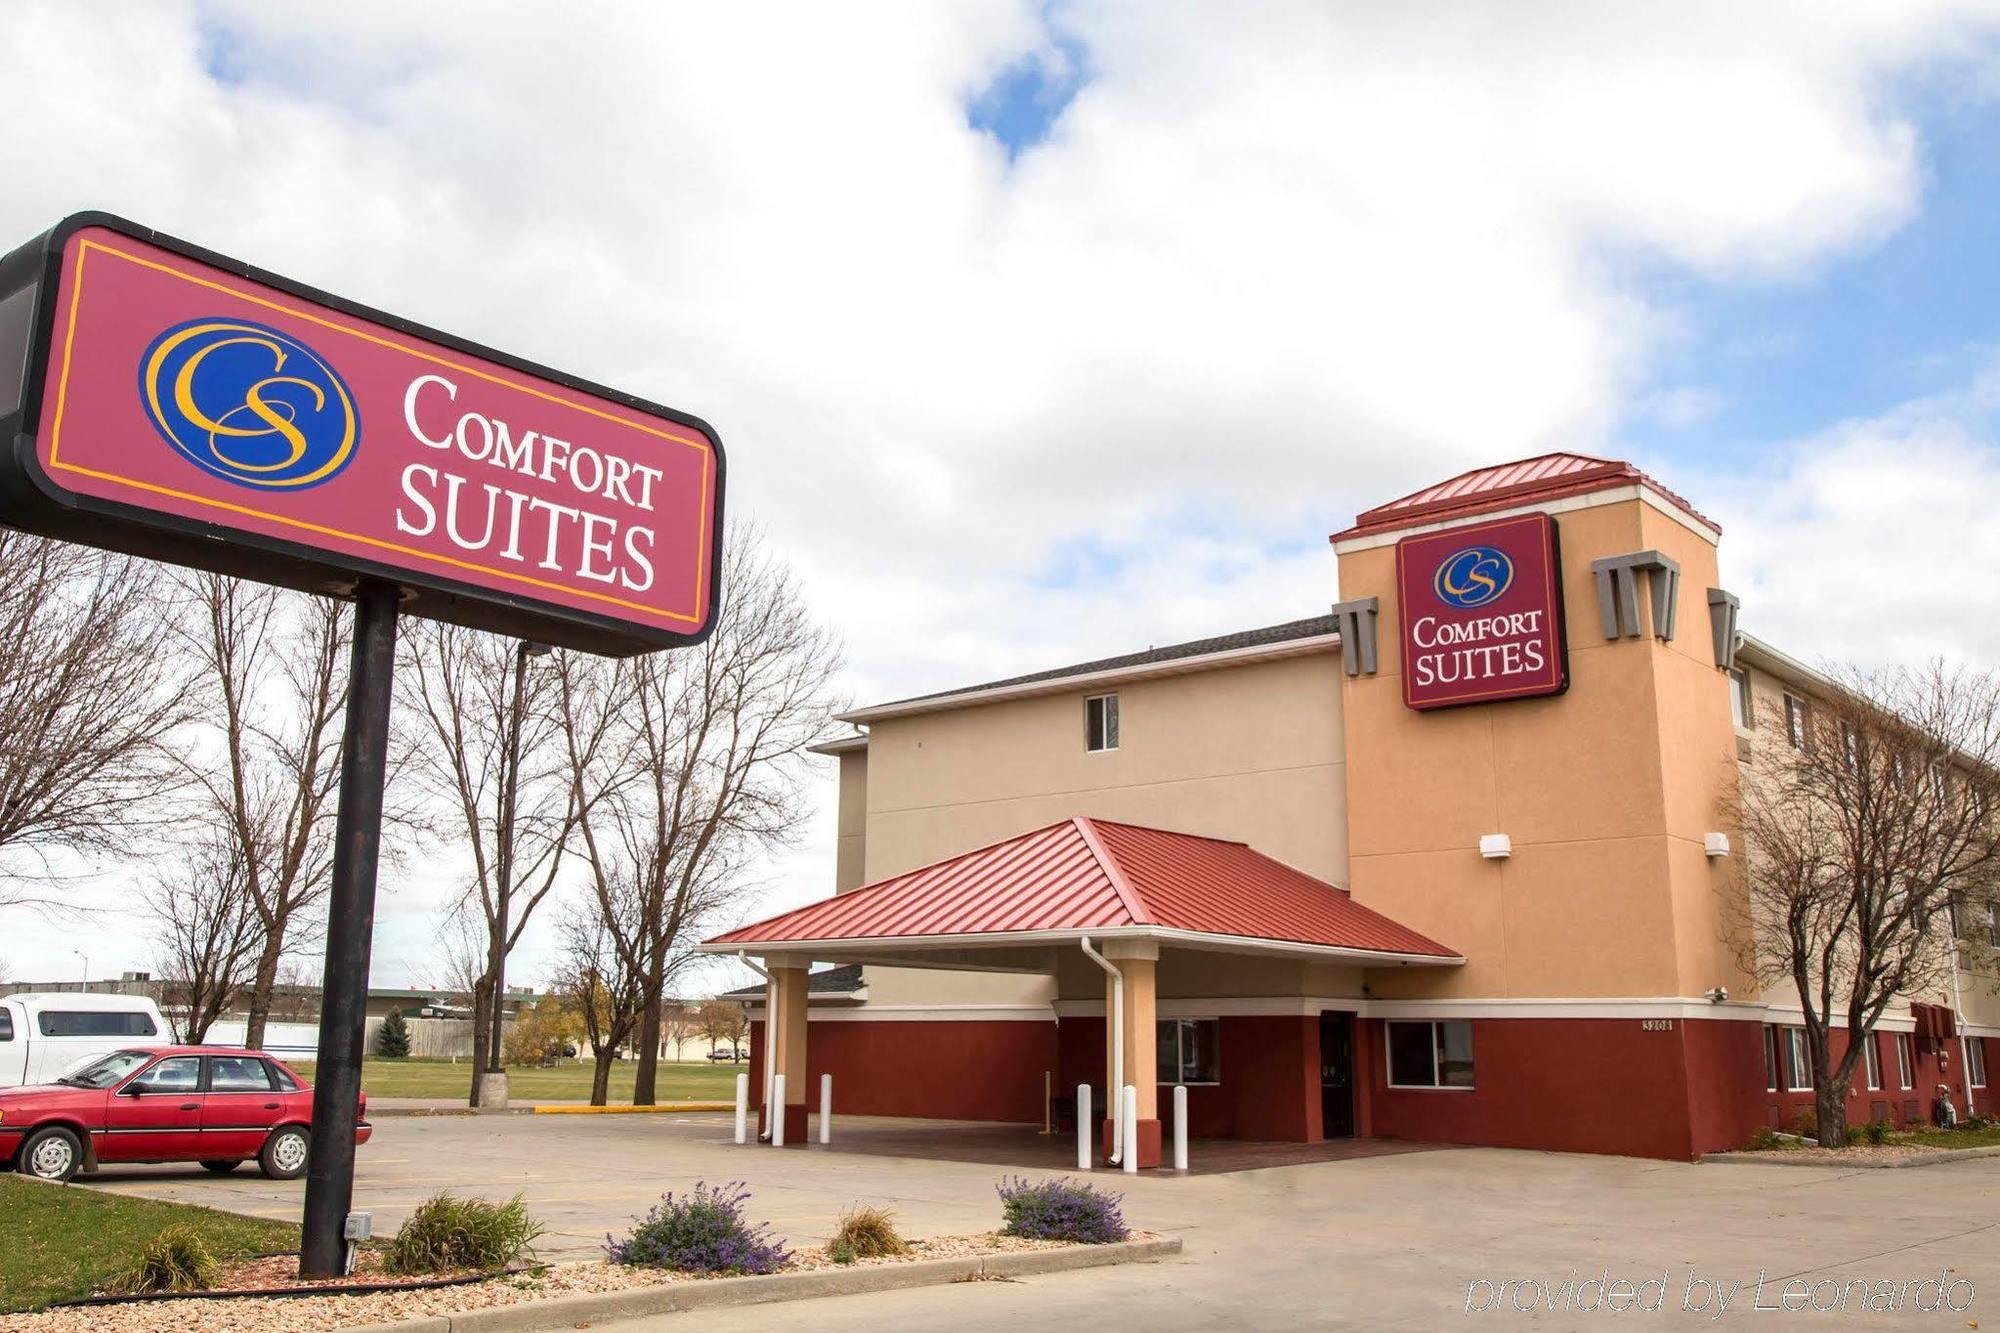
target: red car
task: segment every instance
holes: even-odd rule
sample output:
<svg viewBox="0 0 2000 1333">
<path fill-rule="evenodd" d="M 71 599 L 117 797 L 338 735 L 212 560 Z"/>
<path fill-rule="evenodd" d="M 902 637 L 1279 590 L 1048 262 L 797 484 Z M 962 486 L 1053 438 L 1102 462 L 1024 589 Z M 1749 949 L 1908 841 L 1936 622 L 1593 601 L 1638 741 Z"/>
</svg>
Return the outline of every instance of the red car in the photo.
<svg viewBox="0 0 2000 1333">
<path fill-rule="evenodd" d="M 225 1173 L 254 1157 L 267 1178 L 287 1181 L 305 1173 L 313 1093 L 286 1065 L 261 1052 L 246 1049 L 184 1046 L 117 1051 L 70 1071 L 51 1085 L 0 1089 L 0 1161 L 41 1179 L 66 1182 L 80 1170 L 102 1164 L 195 1161 L 214 1173 Z M 365 1094 L 356 1128 L 356 1144 L 366 1144 L 373 1131 L 365 1119 Z"/>
</svg>

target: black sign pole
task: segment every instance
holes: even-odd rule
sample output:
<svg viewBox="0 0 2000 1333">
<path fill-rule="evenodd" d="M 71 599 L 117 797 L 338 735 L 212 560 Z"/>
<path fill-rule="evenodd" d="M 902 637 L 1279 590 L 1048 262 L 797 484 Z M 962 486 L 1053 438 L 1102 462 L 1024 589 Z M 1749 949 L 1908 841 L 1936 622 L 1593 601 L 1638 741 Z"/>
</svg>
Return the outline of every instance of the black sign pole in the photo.
<svg viewBox="0 0 2000 1333">
<path fill-rule="evenodd" d="M 303 1278 L 336 1277 L 345 1272 L 345 1223 L 351 1206 L 372 935 L 392 693 L 399 594 L 395 585 L 364 579 L 357 587 L 327 932 L 325 964 L 299 1272 Z"/>
</svg>

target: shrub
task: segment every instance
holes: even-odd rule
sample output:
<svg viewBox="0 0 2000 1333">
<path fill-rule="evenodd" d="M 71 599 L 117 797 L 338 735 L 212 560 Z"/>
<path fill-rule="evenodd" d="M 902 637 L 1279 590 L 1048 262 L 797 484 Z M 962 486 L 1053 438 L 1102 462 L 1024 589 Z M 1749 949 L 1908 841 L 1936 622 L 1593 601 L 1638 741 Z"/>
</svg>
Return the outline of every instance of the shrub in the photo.
<svg viewBox="0 0 2000 1333">
<path fill-rule="evenodd" d="M 687 1195 L 666 1194 L 622 1243 L 607 1237 L 606 1253 L 613 1262 L 634 1266 L 706 1273 L 766 1274 L 778 1271 L 790 1261 L 792 1255 L 768 1237 L 765 1224 L 750 1225 L 742 1216 L 742 1206 L 751 1196 L 742 1181 L 711 1188 L 701 1182 Z"/>
<path fill-rule="evenodd" d="M 1748 1144 L 1749 1150 L 1777 1150 L 1792 1147 L 1796 1141 L 1792 1136 L 1788 1136 L 1769 1126 L 1760 1128 L 1752 1134 Z"/>
<path fill-rule="evenodd" d="M 487 1270 L 504 1267 L 530 1252 L 534 1242 L 545 1230 L 528 1215 L 519 1194 L 506 1204 L 495 1204 L 482 1200 L 456 1198 L 446 1190 L 425 1201 L 400 1228 L 384 1254 L 384 1267 L 391 1273 L 404 1275 L 434 1273 L 466 1269 Z"/>
<path fill-rule="evenodd" d="M 1816 1108 L 1809 1107 L 1800 1109 L 1794 1121 L 1795 1131 L 1800 1136 L 1817 1141 L 1819 1136 L 1819 1128 Z"/>
<path fill-rule="evenodd" d="M 996 1187 L 1003 1203 L 1004 1224 L 1001 1233 L 1029 1238 L 1094 1243 L 1111 1243 L 1125 1240 L 1130 1235 L 1119 1207 L 1123 1196 L 1102 1193 L 1090 1184 L 1079 1185 L 1059 1177 L 1033 1183 L 1019 1176 Z"/>
<path fill-rule="evenodd" d="M 166 1227 L 143 1248 L 136 1263 L 112 1284 L 113 1289 L 128 1294 L 195 1291 L 210 1288 L 220 1279 L 221 1267 L 199 1233 L 184 1224 Z"/>
<path fill-rule="evenodd" d="M 1871 1145 L 1882 1145 L 1888 1142 L 1892 1129 L 1891 1123 L 1887 1119 L 1879 1118 L 1859 1128 L 1857 1132 L 1859 1137 Z"/>
<path fill-rule="evenodd" d="M 411 1044 L 409 1029 L 400 1009 L 390 1009 L 377 1033 L 377 1055 L 389 1059 L 399 1059 L 409 1057 Z"/>
<path fill-rule="evenodd" d="M 835 1247 L 845 1246 L 855 1258 L 868 1258 L 903 1255 L 909 1252 L 909 1245 L 894 1229 L 892 1212 L 883 1208 L 858 1206 L 842 1217 L 829 1247 L 830 1255 Z"/>
<path fill-rule="evenodd" d="M 857 1256 L 853 1247 L 845 1242 L 836 1240 L 828 1247 L 828 1255 L 831 1261 L 837 1265 L 846 1266 L 856 1262 Z"/>
</svg>

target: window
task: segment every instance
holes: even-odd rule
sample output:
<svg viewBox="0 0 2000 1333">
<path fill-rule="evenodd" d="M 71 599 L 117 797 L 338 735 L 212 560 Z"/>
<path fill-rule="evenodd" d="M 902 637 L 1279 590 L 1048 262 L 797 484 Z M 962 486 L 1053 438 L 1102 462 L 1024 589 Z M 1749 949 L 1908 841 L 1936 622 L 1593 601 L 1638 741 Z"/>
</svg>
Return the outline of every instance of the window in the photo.
<svg viewBox="0 0 2000 1333">
<path fill-rule="evenodd" d="M 14 1038 L 13 1022 L 11 1012 L 0 1007 L 0 1042 L 11 1042 Z"/>
<path fill-rule="evenodd" d="M 1790 745 L 1796 749 L 1803 748 L 1806 743 L 1808 721 L 1804 702 L 1796 696 L 1786 693 L 1784 699 L 1787 733 Z"/>
<path fill-rule="evenodd" d="M 1387 1023 L 1388 1081 L 1391 1087 L 1471 1089 L 1474 1085 L 1471 1023 L 1465 1020 L 1435 1021 L 1391 1021 Z"/>
<path fill-rule="evenodd" d="M 1905 1091 L 1914 1089 L 1914 1077 L 1915 1067 L 1912 1035 L 1905 1033 L 1896 1033 L 1895 1042 L 1900 1088 Z"/>
<path fill-rule="evenodd" d="M 1971 1087 L 1982 1088 L 1987 1087 L 1987 1082 L 1984 1047 L 1984 1038 L 1970 1038 L 1965 1043 L 1968 1076 Z"/>
<path fill-rule="evenodd" d="M 1801 1028 L 1785 1028 L 1787 1062 L 1788 1086 L 1789 1091 L 1807 1091 L 1813 1088 L 1810 1061 L 1808 1055 L 1805 1031 Z"/>
<path fill-rule="evenodd" d="M 157 1030 L 148 1014 L 138 1011 L 43 1011 L 38 1016 L 38 1027 L 43 1037 L 149 1037 L 157 1035 Z"/>
<path fill-rule="evenodd" d="M 1156 1024 L 1157 1044 L 1157 1079 L 1160 1084 L 1219 1084 L 1219 1019 L 1162 1019 Z"/>
<path fill-rule="evenodd" d="M 1752 728 L 1754 716 L 1749 674 L 1744 670 L 1739 668 L 1730 670 L 1732 721 L 1739 730 Z"/>
<path fill-rule="evenodd" d="M 1779 1042 L 1779 1029 L 1767 1024 L 1763 1029 L 1767 1090 L 1774 1092 L 1781 1090 L 1781 1065 L 1782 1061 Z"/>
<path fill-rule="evenodd" d="M 1865 1034 L 1863 1050 L 1866 1088 L 1872 1091 L 1882 1089 L 1881 1068 L 1877 1035 L 1872 1031 Z"/>
<path fill-rule="evenodd" d="M 200 1090 L 201 1056 L 181 1056 L 162 1059 L 135 1080 L 133 1086 L 151 1093 L 192 1093 Z"/>
<path fill-rule="evenodd" d="M 302 1086 L 286 1070 L 275 1064 L 268 1065 L 270 1077 L 275 1088 L 281 1091 L 297 1091 Z"/>
<path fill-rule="evenodd" d="M 210 1057 L 210 1076 L 209 1091 L 214 1092 L 270 1092 L 272 1085 L 263 1060 L 258 1057 Z"/>
<path fill-rule="evenodd" d="M 1116 750 L 1119 746 L 1119 699 L 1117 695 L 1089 697 L 1085 700 L 1086 714 L 1086 750 L 1092 752 Z"/>
<path fill-rule="evenodd" d="M 1962 902 L 1955 896 L 1949 899 L 1949 923 L 1951 939 L 1960 940 L 1970 938 Z"/>
<path fill-rule="evenodd" d="M 123 1051 L 106 1056 L 86 1058 L 57 1079 L 58 1083 L 95 1089 L 108 1088 L 143 1066 L 151 1057 L 147 1051 Z"/>
<path fill-rule="evenodd" d="M 1987 942 L 1991 946 L 2000 948 L 2000 903 L 1988 904 Z"/>
</svg>

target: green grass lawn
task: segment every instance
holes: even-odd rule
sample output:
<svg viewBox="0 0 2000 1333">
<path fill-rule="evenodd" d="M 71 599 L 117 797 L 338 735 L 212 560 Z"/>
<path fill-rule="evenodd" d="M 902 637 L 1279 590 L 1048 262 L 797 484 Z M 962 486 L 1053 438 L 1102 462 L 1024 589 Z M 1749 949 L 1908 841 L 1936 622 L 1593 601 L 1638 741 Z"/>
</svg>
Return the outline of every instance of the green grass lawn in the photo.
<svg viewBox="0 0 2000 1333">
<path fill-rule="evenodd" d="M 468 1094 L 472 1073 L 469 1061 L 368 1059 L 363 1064 L 363 1089 L 370 1097 L 464 1100 Z M 746 1063 L 663 1063 L 658 1066 L 657 1097 L 662 1102 L 687 1100 L 726 1101 L 733 1100 L 736 1074 L 748 1070 Z M 508 1068 L 510 1102 L 525 1103 L 589 1100 L 592 1071 L 589 1061 L 569 1062 L 552 1069 L 517 1066 Z M 630 1103 L 637 1064 L 622 1060 L 613 1066 L 610 1087 L 610 1103 Z M 314 1076 L 312 1061 L 291 1064 L 308 1081 Z"/>
<path fill-rule="evenodd" d="M 195 1207 L 105 1194 L 77 1187 L 52 1186 L 0 1174 L 0 1219 L 5 1219 L 5 1242 L 0 1244 L 0 1314 L 35 1309 L 55 1300 L 83 1297 L 134 1263 L 139 1248 L 170 1224 L 189 1225 L 200 1233 L 218 1257 L 297 1249 L 298 1227 Z"/>
<path fill-rule="evenodd" d="M 1934 1128 L 1926 1130 L 1894 1133 L 1890 1136 L 1889 1143 L 1916 1145 L 1952 1149 L 1964 1149 L 2000 1146 L 2000 1128 L 1980 1128 L 1944 1129 Z"/>
</svg>

